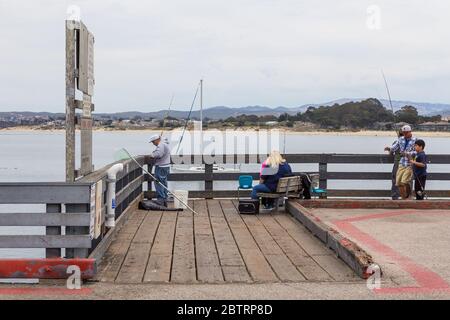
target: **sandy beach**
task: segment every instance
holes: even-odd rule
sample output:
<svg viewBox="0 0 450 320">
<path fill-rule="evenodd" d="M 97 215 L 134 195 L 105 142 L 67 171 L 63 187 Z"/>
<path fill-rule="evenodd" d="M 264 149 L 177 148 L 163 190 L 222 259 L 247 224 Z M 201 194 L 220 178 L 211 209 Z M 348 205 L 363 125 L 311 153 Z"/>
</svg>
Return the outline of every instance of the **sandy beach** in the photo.
<svg viewBox="0 0 450 320">
<path fill-rule="evenodd" d="M 382 137 L 387 136 L 395 136 L 394 131 L 375 131 L 371 130 L 351 131 L 310 131 L 298 131 L 290 129 L 283 129 L 277 128 L 271 129 L 244 128 L 240 129 L 236 129 L 233 131 L 247 131 L 270 130 L 277 130 L 290 135 L 319 136 L 378 136 Z M 17 133 L 24 132 L 28 133 L 32 132 L 39 133 L 58 133 L 65 132 L 65 129 L 44 130 L 42 129 L 23 126 L 25 127 L 13 127 L 0 129 L 0 133 L 11 132 L 9 133 L 19 132 Z M 94 128 L 93 132 L 158 132 L 162 129 L 128 129 L 124 130 L 116 129 Z M 426 137 L 450 137 L 450 132 L 435 132 L 415 131 L 415 136 Z M 217 131 L 217 129 L 207 130 L 209 129 L 204 129 L 205 132 L 212 131 Z M 227 129 L 222 131 L 230 130 L 232 129 Z M 163 130 L 169 132 L 171 130 Z"/>
</svg>

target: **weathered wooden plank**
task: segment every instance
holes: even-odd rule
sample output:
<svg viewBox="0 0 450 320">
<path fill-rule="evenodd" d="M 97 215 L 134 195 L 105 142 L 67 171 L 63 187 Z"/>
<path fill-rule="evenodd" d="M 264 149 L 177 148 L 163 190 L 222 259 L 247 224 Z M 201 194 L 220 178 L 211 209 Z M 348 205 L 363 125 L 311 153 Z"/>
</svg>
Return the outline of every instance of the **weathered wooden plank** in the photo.
<svg viewBox="0 0 450 320">
<path fill-rule="evenodd" d="M 107 251 L 104 255 L 103 259 L 99 266 L 99 272 L 97 277 L 100 281 L 107 282 L 114 282 L 119 272 L 126 255 L 130 246 L 131 241 L 125 241 L 116 241 L 111 244 Z"/>
<path fill-rule="evenodd" d="M 224 275 L 225 281 L 231 283 L 249 283 L 251 282 L 251 278 L 247 269 L 246 266 L 222 266 L 222 270 Z"/>
<path fill-rule="evenodd" d="M 210 216 L 210 220 L 214 235 L 219 258 L 223 274 L 226 282 L 249 282 L 251 279 L 237 245 L 229 228 L 226 220 L 223 214 L 219 200 L 207 200 L 208 208 Z"/>
<path fill-rule="evenodd" d="M 0 212 L 0 226 L 47 226 L 51 227 L 64 226 L 90 226 L 90 213 L 24 213 L 2 214 Z"/>
<path fill-rule="evenodd" d="M 328 273 L 313 260 L 303 248 L 299 246 L 297 242 L 288 234 L 274 218 L 272 215 L 266 215 L 257 216 L 264 225 L 269 233 L 294 265 L 295 265 L 300 272 L 307 280 L 318 281 L 327 281 L 332 280 Z M 300 224 L 298 229 L 304 229 Z"/>
<path fill-rule="evenodd" d="M 393 163 L 394 158 L 392 156 L 384 154 L 286 154 L 287 161 L 291 163 L 317 163 L 321 162 L 326 163 Z M 218 164 L 231 164 L 242 163 L 246 164 L 251 163 L 260 163 L 266 159 L 267 155 L 247 154 L 231 154 L 227 155 L 214 155 L 213 161 Z M 172 163 L 177 164 L 199 164 L 207 162 L 211 163 L 211 156 L 202 157 L 202 155 L 184 155 L 180 156 L 172 156 Z M 445 161 L 449 162 L 450 157 L 444 155 L 439 157 L 433 157 L 432 161 L 437 162 Z"/>
<path fill-rule="evenodd" d="M 204 182 L 205 186 L 205 191 L 209 192 L 213 191 L 213 180 L 214 182 L 213 173 L 213 164 L 205 164 L 205 178 Z M 210 197 L 211 199 L 213 198 L 211 197 Z"/>
<path fill-rule="evenodd" d="M 90 203 L 90 184 L 44 183 L 0 183 L 0 203 L 9 204 L 50 204 L 73 203 Z"/>
<path fill-rule="evenodd" d="M 151 211 L 147 212 L 143 222 L 137 232 L 131 243 L 148 243 L 153 244 L 154 238 L 160 222 L 162 214 L 162 212 L 158 211 Z"/>
<path fill-rule="evenodd" d="M 83 177 L 75 183 L 94 183 L 107 177 L 107 172 L 110 168 L 116 164 L 121 163 L 124 165 L 124 170 L 117 175 L 117 179 L 120 180 L 129 173 L 130 170 L 138 168 L 137 167 L 133 160 L 129 159 L 130 160 L 123 160 L 119 161 L 109 164 L 102 168 Z M 142 166 L 145 162 L 145 156 L 136 156 L 135 158 Z"/>
<path fill-rule="evenodd" d="M 237 191 L 233 190 L 216 190 L 212 191 L 189 191 L 189 198 L 195 199 L 196 198 L 212 198 L 210 197 L 217 198 L 236 198 L 237 196 Z M 240 192 L 240 196 L 242 197 L 246 197 L 250 196 L 250 191 L 245 190 L 241 190 Z M 147 198 L 153 198 L 156 196 L 155 192 L 146 192 L 144 193 Z"/>
<path fill-rule="evenodd" d="M 392 172 L 325 172 L 327 173 L 323 173 L 321 177 L 322 177 L 328 180 L 391 180 L 392 176 Z"/>
<path fill-rule="evenodd" d="M 144 220 L 137 231 L 132 241 L 116 280 L 117 283 L 141 283 L 143 280 L 152 245 L 161 219 L 162 212 L 148 212 Z"/>
<path fill-rule="evenodd" d="M 90 248 L 91 244 L 90 235 L 0 235 L 0 248 Z"/>
<path fill-rule="evenodd" d="M 146 215 L 146 211 L 136 210 L 130 214 L 130 217 L 108 249 L 104 256 L 104 257 L 99 266 L 99 273 L 98 277 L 101 281 L 114 282 L 119 272 L 131 244 L 131 242 L 134 236 Z"/>
<path fill-rule="evenodd" d="M 326 224 L 316 217 L 312 215 L 308 212 L 306 208 L 302 207 L 298 202 L 294 201 L 287 201 L 286 206 L 286 211 L 288 212 L 307 229 L 316 237 L 320 239 L 325 245 L 327 242 L 329 228 Z"/>
<path fill-rule="evenodd" d="M 253 280 L 259 282 L 278 281 L 277 277 L 262 253 L 259 248 L 250 232 L 238 213 L 231 200 L 222 200 L 221 202 L 224 215 L 232 232 L 247 268 Z"/>
<path fill-rule="evenodd" d="M 74 182 L 75 178 L 75 154 L 76 150 L 75 135 L 75 121 L 76 117 L 75 106 L 75 97 L 76 77 L 75 73 L 76 65 L 76 33 L 74 26 L 71 21 L 66 21 L 66 49 L 65 82 L 66 86 L 65 99 L 66 119 L 65 124 L 66 128 L 65 133 L 65 157 L 66 179 L 67 182 Z M 67 201 L 67 203 L 77 203 L 74 201 Z M 65 203 L 64 201 L 59 203 Z"/>
<path fill-rule="evenodd" d="M 150 245 L 147 243 L 132 243 L 127 251 L 125 259 L 121 267 L 118 275 L 115 281 L 117 283 L 133 284 L 142 282 L 144 272 L 148 257 L 148 253 L 150 249 Z"/>
<path fill-rule="evenodd" d="M 331 255 L 320 255 L 312 257 L 316 262 L 331 275 L 334 280 L 339 281 L 361 281 L 361 280 L 352 269 L 341 260 L 336 257 L 337 256 Z"/>
<path fill-rule="evenodd" d="M 47 248 L 46 251 L 46 258 L 59 258 L 62 256 L 61 252 L 61 248 Z M 49 213 L 55 213 L 60 214 L 62 210 L 62 205 L 60 204 L 46 204 L 46 212 Z M 46 229 L 46 235 L 61 235 L 62 230 L 60 226 L 47 226 Z M 1 222 L 2 215 L 0 215 L 0 225 L 6 225 Z M 22 216 L 21 220 L 25 220 Z"/>
<path fill-rule="evenodd" d="M 301 281 L 305 279 L 284 253 L 279 246 L 266 229 L 256 215 L 243 215 L 242 218 L 255 240 L 261 251 L 264 255 L 279 279 L 283 281 Z"/>
<path fill-rule="evenodd" d="M 161 219 L 150 255 L 146 270 L 144 277 L 144 282 L 169 282 L 170 280 L 172 263 L 174 238 L 178 212 L 164 212 Z"/>
<path fill-rule="evenodd" d="M 307 231 L 303 229 L 299 228 L 299 223 L 291 217 L 287 215 L 277 215 L 273 217 L 299 245 L 301 247 L 311 256 L 320 255 L 330 255 L 333 253 L 324 246 L 322 242 Z"/>
<path fill-rule="evenodd" d="M 139 177 L 127 184 L 116 196 L 116 201 L 117 205 L 119 205 L 131 194 L 144 183 L 144 176 L 139 176 Z"/>
<path fill-rule="evenodd" d="M 74 247 L 66 248 L 66 258 L 87 258 L 89 255 L 89 250 L 83 247 L 78 247 Z M 90 208 L 90 204 L 77 204 L 69 203 L 65 205 L 66 210 L 66 214 L 77 213 L 82 213 L 89 212 Z M 66 226 L 65 230 L 67 235 L 90 235 L 90 226 Z M 92 239 L 91 244 L 88 248 L 92 248 Z"/>
<path fill-rule="evenodd" d="M 184 212 L 179 214 L 177 222 L 174 247 L 172 268 L 171 273 L 171 281 L 178 283 L 193 283 L 197 281 L 196 272 L 196 268 L 193 223 L 193 214 L 190 212 Z"/>
<path fill-rule="evenodd" d="M 291 163 L 317 163 L 321 162 L 328 163 L 376 163 L 374 164 L 385 163 L 389 164 L 394 162 L 394 156 L 383 154 L 286 154 L 287 161 Z M 266 159 L 267 155 L 244 154 L 230 154 L 228 155 L 214 155 L 214 162 L 218 164 L 254 163 L 260 163 Z M 172 164 L 201 164 L 206 162 L 210 163 L 211 156 L 207 156 L 207 158 L 203 160 L 202 155 L 179 155 L 175 156 L 172 156 Z M 450 163 L 450 155 L 429 155 L 428 159 L 430 163 L 439 164 L 446 164 Z M 145 163 L 151 162 L 150 158 L 144 158 Z"/>
<path fill-rule="evenodd" d="M 392 172 L 327 172 L 323 171 L 321 177 L 328 180 L 391 180 Z M 240 172 L 238 173 L 222 172 L 212 174 L 214 181 L 236 181 L 242 175 L 247 175 L 252 176 L 254 180 L 259 180 L 259 173 L 251 172 Z M 174 172 L 169 177 L 169 181 L 179 182 L 180 181 L 204 181 L 207 177 L 207 175 L 203 173 L 178 173 Z M 429 173 L 427 179 L 427 180 L 444 181 L 450 180 L 450 173 Z M 153 181 L 153 179 L 147 175 L 143 177 L 145 181 Z M 301 172 L 294 172 L 293 175 L 299 175 Z M 308 172 L 311 174 L 318 173 L 316 172 Z"/>
<path fill-rule="evenodd" d="M 92 115 L 86 117 L 82 114 L 80 118 L 80 148 L 81 166 L 78 173 L 82 176 L 90 173 L 93 171 L 92 154 L 93 147 L 92 144 L 92 132 L 93 122 Z M 83 99 L 87 103 L 91 103 L 91 99 L 88 95 L 83 95 Z"/>
<path fill-rule="evenodd" d="M 195 248 L 196 259 L 197 277 L 200 282 L 215 283 L 223 282 L 224 280 L 217 251 L 209 216 L 207 205 L 205 200 L 194 201 L 194 209 L 198 214 L 194 216 L 194 226 Z"/>
<path fill-rule="evenodd" d="M 137 210 L 138 202 L 142 199 L 142 195 L 135 200 L 120 217 L 116 220 L 116 224 L 115 228 L 109 229 L 107 233 L 103 236 L 100 242 L 90 254 L 89 258 L 95 259 L 95 260 L 100 262 L 117 235 L 122 228 L 125 224 Z M 102 213 L 103 217 L 105 215 Z"/>
<path fill-rule="evenodd" d="M 349 197 L 356 198 L 365 197 L 386 198 L 390 198 L 390 190 L 348 190 L 328 189 L 327 191 L 328 197 Z M 189 191 L 189 198 L 203 198 L 213 196 L 213 198 L 237 198 L 238 192 L 234 190 L 215 190 L 210 192 L 202 191 Z M 427 195 L 432 198 L 450 198 L 450 190 L 427 190 Z M 249 197 L 251 192 L 246 190 L 240 190 L 240 197 Z M 155 192 L 145 192 L 145 197 L 150 198 L 155 197 Z"/>
</svg>

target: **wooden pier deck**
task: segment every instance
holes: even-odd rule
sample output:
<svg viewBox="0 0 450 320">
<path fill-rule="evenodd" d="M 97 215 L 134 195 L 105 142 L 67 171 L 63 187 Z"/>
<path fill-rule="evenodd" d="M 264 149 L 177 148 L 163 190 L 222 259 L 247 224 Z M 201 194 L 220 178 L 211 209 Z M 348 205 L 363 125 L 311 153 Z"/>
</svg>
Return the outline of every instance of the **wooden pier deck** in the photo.
<svg viewBox="0 0 450 320">
<path fill-rule="evenodd" d="M 132 284 L 137 283 L 242 283 L 320 281 L 362 281 L 357 275 L 289 214 L 283 212 L 257 215 L 241 215 L 237 212 L 235 200 L 197 200 L 190 202 L 199 214 L 194 216 L 191 212 L 164 212 L 135 210 L 121 229 L 105 254 L 99 266 L 97 280 L 104 282 Z"/>
</svg>

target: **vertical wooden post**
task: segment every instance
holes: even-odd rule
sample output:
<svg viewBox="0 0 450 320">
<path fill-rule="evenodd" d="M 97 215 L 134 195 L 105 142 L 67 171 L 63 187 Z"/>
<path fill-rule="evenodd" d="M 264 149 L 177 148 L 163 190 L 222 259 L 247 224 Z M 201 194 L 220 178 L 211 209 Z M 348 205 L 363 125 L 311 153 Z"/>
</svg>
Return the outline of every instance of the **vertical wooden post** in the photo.
<svg viewBox="0 0 450 320">
<path fill-rule="evenodd" d="M 89 254 L 89 249 L 83 248 L 66 248 L 66 258 L 87 258 Z M 66 204 L 66 213 L 85 213 L 90 211 L 90 204 Z M 89 235 L 89 227 L 82 227 L 66 226 L 66 235 Z"/>
<path fill-rule="evenodd" d="M 149 181 L 147 183 L 147 190 L 150 194 L 152 190 L 152 183 L 153 182 Z M 152 173 L 153 165 L 152 163 L 147 163 L 147 171 L 150 173 Z"/>
<path fill-rule="evenodd" d="M 83 94 L 83 115 L 81 116 L 80 131 L 80 152 L 80 164 L 81 162 L 80 175 L 87 175 L 93 171 L 92 156 L 92 150 L 93 152 L 92 143 L 92 138 L 93 120 L 91 112 L 92 105 L 90 96 Z"/>
<path fill-rule="evenodd" d="M 327 157 L 326 155 L 322 155 L 321 158 L 319 165 L 319 188 L 326 190 L 327 188 L 327 161 L 328 163 Z M 327 198 L 326 194 L 325 196 L 320 197 L 325 199 Z"/>
<path fill-rule="evenodd" d="M 213 197 L 213 164 L 205 164 L 205 192 L 206 190 L 205 197 L 207 199 L 212 199 Z"/>
<path fill-rule="evenodd" d="M 66 23 L 66 182 L 74 182 L 77 177 L 81 175 L 87 175 L 93 171 L 92 158 L 92 128 L 93 124 L 92 113 L 94 107 L 92 103 L 92 99 L 94 84 L 94 38 L 83 23 L 78 21 L 68 20 Z M 81 125 L 81 167 L 80 171 L 76 171 L 75 166 L 75 130 L 77 122 L 76 113 L 76 108 L 84 110 L 79 124 Z M 83 92 L 83 96 L 82 100 L 76 101 L 76 88 Z"/>
<path fill-rule="evenodd" d="M 75 54 L 76 46 L 76 21 L 66 21 L 66 101 L 65 105 L 66 109 L 66 182 L 75 182 L 75 91 L 76 85 L 75 81 L 76 58 Z"/>
<path fill-rule="evenodd" d="M 61 248 L 47 248 L 46 251 L 46 258 L 60 258 L 61 256 Z M 47 204 L 46 207 L 46 213 L 61 213 L 61 204 Z M 46 235 L 61 235 L 61 227 L 59 226 L 54 226 L 50 227 L 46 227 Z"/>
</svg>

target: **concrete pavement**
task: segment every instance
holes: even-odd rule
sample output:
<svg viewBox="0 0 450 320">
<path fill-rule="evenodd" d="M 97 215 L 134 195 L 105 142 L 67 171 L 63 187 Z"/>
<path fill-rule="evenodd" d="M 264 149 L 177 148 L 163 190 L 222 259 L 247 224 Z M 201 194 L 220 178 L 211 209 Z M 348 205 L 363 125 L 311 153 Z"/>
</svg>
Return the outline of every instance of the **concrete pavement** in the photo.
<svg viewBox="0 0 450 320">
<path fill-rule="evenodd" d="M 385 290 L 398 293 L 412 292 L 423 293 L 439 290 L 450 290 L 450 271 L 448 267 L 450 263 L 450 231 L 450 210 L 380 209 L 337 209 L 322 208 L 318 209 L 309 209 L 313 214 L 330 226 L 336 229 L 342 234 L 355 242 L 373 256 L 374 260 L 381 266 L 385 278 L 395 285 L 382 288 Z"/>
<path fill-rule="evenodd" d="M 217 299 L 224 300 L 235 299 L 239 300 L 254 299 L 296 300 L 301 299 L 355 299 L 372 300 L 395 299 L 450 299 L 450 292 L 443 291 L 387 294 L 377 294 L 367 288 L 365 282 L 361 281 L 357 283 L 321 282 L 274 283 L 258 284 L 184 285 L 169 284 L 165 285 L 146 284 L 132 285 L 123 285 L 108 283 L 97 283 L 85 285 L 83 293 L 78 294 L 74 292 L 69 295 L 62 292 L 53 292 L 51 291 L 62 287 L 55 287 L 45 293 L 39 292 L 43 287 L 39 286 L 34 287 L 37 291 L 33 293 L 22 294 L 19 290 L 14 294 L 0 295 L 0 300 L 13 299 L 71 299 L 80 300 L 85 299 L 89 300 L 96 299 L 141 299 L 145 300 L 172 299 L 188 299 L 192 300 Z M 0 286 L 0 293 L 6 289 L 11 287 Z M 392 282 L 385 285 L 394 285 Z"/>
</svg>

